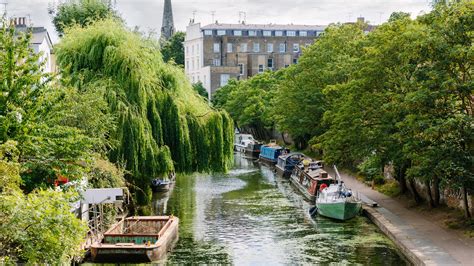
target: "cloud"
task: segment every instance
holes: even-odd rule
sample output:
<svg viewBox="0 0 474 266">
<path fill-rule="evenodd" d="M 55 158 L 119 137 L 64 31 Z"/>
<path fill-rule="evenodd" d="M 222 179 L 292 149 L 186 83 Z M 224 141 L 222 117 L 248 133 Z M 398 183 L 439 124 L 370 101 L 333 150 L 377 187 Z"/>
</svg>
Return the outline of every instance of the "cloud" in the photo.
<svg viewBox="0 0 474 266">
<path fill-rule="evenodd" d="M 215 12 L 214 19 L 224 23 L 238 23 L 240 11 L 246 12 L 247 23 L 316 24 L 320 25 L 335 22 L 353 21 L 359 16 L 363 16 L 369 21 L 375 24 L 386 21 L 392 12 L 399 11 L 410 12 L 414 18 L 422 12 L 430 11 L 430 0 L 283 0 L 239 0 L 172 0 L 175 24 L 177 29 L 184 31 L 195 11 L 195 20 L 204 24 L 212 23 L 212 16 L 211 12 Z M 163 0 L 116 0 L 118 9 L 130 27 L 138 26 L 143 31 L 153 30 L 160 32 L 162 18 Z M 9 0 L 8 10 L 9 15 L 22 16 L 30 15 L 32 22 L 37 26 L 46 26 L 50 31 L 54 32 L 51 22 L 51 18 L 47 12 L 48 5 L 59 0 Z"/>
</svg>

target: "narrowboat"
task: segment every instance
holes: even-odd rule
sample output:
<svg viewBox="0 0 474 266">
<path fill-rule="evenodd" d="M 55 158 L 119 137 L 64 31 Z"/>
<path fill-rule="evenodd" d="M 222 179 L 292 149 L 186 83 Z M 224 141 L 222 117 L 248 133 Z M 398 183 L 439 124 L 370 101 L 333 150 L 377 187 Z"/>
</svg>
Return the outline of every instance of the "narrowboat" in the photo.
<svg viewBox="0 0 474 266">
<path fill-rule="evenodd" d="M 278 157 L 278 161 L 275 167 L 276 169 L 277 174 L 281 176 L 281 177 L 288 178 L 290 177 L 294 167 L 304 160 L 311 160 L 311 159 L 302 153 L 290 153 L 288 154 L 282 155 Z"/>
<path fill-rule="evenodd" d="M 267 163 L 271 165 L 275 165 L 277 163 L 279 155 L 284 155 L 290 153 L 290 150 L 282 147 L 272 143 L 271 144 L 265 145 L 262 146 L 260 152 L 259 158 L 261 162 Z"/>
<path fill-rule="evenodd" d="M 317 192 L 322 184 L 326 184 L 328 186 L 335 183 L 335 179 L 333 177 L 329 176 L 327 172 L 322 169 L 323 165 L 322 161 L 314 161 L 304 160 L 294 167 L 293 171 L 290 177 L 291 182 L 305 198 L 311 202 L 315 202 Z"/>
<path fill-rule="evenodd" d="M 332 184 L 328 187 L 323 188 L 321 185 L 321 190 L 317 197 L 316 202 L 316 208 L 319 215 L 335 219 L 344 221 L 352 218 L 361 212 L 362 205 L 361 201 L 355 198 L 351 190 L 347 188 L 341 179 L 336 167 L 334 167 L 336 173 L 338 177 L 338 184 Z"/>
<path fill-rule="evenodd" d="M 168 251 L 172 250 L 178 239 L 178 228 L 179 218 L 172 216 L 151 216 L 147 217 L 130 217 L 125 219 L 111 227 L 104 235 L 102 241 L 92 244 L 91 249 L 92 260 L 95 262 L 123 263 L 121 262 L 153 262 L 165 259 Z"/>
<path fill-rule="evenodd" d="M 245 155 L 256 158 L 258 158 L 262 144 L 257 142 L 249 142 L 245 148 L 245 152 L 244 150 Z"/>
</svg>

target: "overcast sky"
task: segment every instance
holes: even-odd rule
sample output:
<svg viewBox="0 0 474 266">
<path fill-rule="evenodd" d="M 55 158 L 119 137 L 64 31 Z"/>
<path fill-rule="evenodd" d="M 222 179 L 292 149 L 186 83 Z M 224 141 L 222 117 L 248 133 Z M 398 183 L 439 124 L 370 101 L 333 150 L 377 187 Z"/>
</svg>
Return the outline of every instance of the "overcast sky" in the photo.
<svg viewBox="0 0 474 266">
<path fill-rule="evenodd" d="M 212 12 L 215 12 L 215 19 L 222 23 L 237 23 L 239 19 L 239 11 L 246 12 L 246 23 L 310 24 L 323 25 L 335 22 L 342 22 L 353 21 L 359 16 L 363 16 L 373 24 L 378 24 L 387 20 L 390 14 L 395 11 L 402 11 L 411 13 L 413 17 L 430 10 L 430 0 L 424 0 L 258 0 L 172 0 L 175 24 L 177 29 L 183 31 L 195 11 L 195 20 L 205 25 L 212 22 Z M 118 9 L 122 16 L 130 27 L 139 26 L 142 31 L 154 30 L 159 32 L 161 25 L 163 5 L 164 0 L 116 0 Z M 8 3 L 7 8 L 8 16 L 29 16 L 35 26 L 46 26 L 55 35 L 47 10 L 49 4 L 56 3 L 60 0 L 0 0 L 0 3 Z M 54 40 L 58 39 L 53 35 Z"/>
</svg>

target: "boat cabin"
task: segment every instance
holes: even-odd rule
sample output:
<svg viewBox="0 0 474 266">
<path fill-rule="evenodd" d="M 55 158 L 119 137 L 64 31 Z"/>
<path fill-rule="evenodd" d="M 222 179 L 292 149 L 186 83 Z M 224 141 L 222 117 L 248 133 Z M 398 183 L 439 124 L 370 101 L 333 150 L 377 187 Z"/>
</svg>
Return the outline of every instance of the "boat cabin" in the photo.
<svg viewBox="0 0 474 266">
<path fill-rule="evenodd" d="M 279 156 L 289 154 L 290 150 L 274 144 L 270 144 L 268 145 L 262 145 L 259 157 L 262 161 L 275 165 L 277 163 L 278 159 Z"/>
<path fill-rule="evenodd" d="M 281 176 L 286 178 L 290 177 L 291 174 L 293 170 L 301 161 L 306 160 L 311 160 L 311 159 L 302 153 L 288 153 L 290 154 L 281 155 L 278 157 L 278 161 L 276 167 L 276 172 Z"/>
<path fill-rule="evenodd" d="M 303 160 L 294 168 L 290 179 L 292 183 L 296 186 L 305 197 L 311 201 L 315 199 L 317 192 L 322 184 L 329 186 L 337 181 L 327 173 L 323 168 L 323 161 L 309 161 Z"/>
</svg>

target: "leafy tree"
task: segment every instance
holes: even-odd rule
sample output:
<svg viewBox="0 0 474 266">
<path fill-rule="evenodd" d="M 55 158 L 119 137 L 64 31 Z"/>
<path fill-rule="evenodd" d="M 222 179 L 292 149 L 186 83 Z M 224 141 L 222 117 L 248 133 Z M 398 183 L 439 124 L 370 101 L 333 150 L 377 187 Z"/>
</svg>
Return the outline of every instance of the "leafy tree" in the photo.
<svg viewBox="0 0 474 266">
<path fill-rule="evenodd" d="M 225 86 L 217 91 L 213 98 L 214 106 L 227 110 L 237 125 L 241 130 L 251 132 L 257 139 L 269 139 L 271 131 L 274 125 L 272 117 L 271 101 L 275 94 L 279 83 L 283 78 L 284 70 L 274 72 L 269 71 L 255 76 L 247 80 L 236 81 L 232 80 Z"/>
<path fill-rule="evenodd" d="M 0 257 L 8 257 L 12 260 L 16 260 L 30 264 L 39 264 L 43 263 L 54 264 L 67 264 L 76 256 L 78 256 L 82 254 L 81 246 L 88 228 L 71 212 L 71 204 L 78 199 L 77 195 L 49 190 L 45 191 L 39 190 L 24 196 L 20 191 L 12 191 L 0 194 Z"/>
<path fill-rule="evenodd" d="M 315 44 L 305 50 L 297 65 L 290 67 L 286 73 L 286 77 L 280 86 L 273 102 L 274 116 L 278 129 L 291 135 L 299 148 L 304 148 L 312 137 L 317 136 L 324 132 L 323 114 L 331 108 L 331 98 L 338 99 L 338 93 L 333 86 L 346 81 L 354 67 L 353 63 L 354 59 L 360 52 L 359 42 L 364 36 L 362 25 L 334 25 L 329 27 L 321 38 L 317 40 Z"/>
<path fill-rule="evenodd" d="M 193 89 L 200 95 L 206 99 L 208 99 L 208 93 L 206 89 L 203 85 L 202 82 L 198 82 L 198 83 L 193 84 Z"/>
<path fill-rule="evenodd" d="M 119 18 L 117 11 L 112 6 L 112 0 L 73 0 L 60 3 L 56 10 L 50 10 L 50 13 L 54 14 L 53 23 L 60 36 L 62 36 L 67 28 L 77 24 L 84 27 L 98 20 L 110 17 Z"/>
<path fill-rule="evenodd" d="M 183 44 L 185 40 L 185 33 L 183 32 L 176 32 L 169 40 L 165 42 L 162 46 L 161 52 L 163 56 L 163 60 L 166 62 L 174 61 L 178 66 L 184 67 L 184 61 L 185 55 L 184 46 Z"/>
<path fill-rule="evenodd" d="M 233 137 L 228 133 L 233 131 L 225 124 L 225 114 L 213 111 L 203 99 L 197 96 L 181 69 L 164 62 L 155 42 L 143 38 L 127 29 L 118 21 L 111 19 L 95 22 L 86 28 L 76 27 L 70 29 L 57 48 L 58 63 L 64 68 L 62 75 L 68 78 L 79 88 L 89 88 L 102 91 L 110 113 L 115 115 L 117 123 L 115 128 L 111 128 L 107 135 L 116 145 L 108 151 L 109 159 L 113 162 L 124 166 L 128 183 L 132 185 L 136 201 L 140 205 L 146 205 L 151 198 L 150 180 L 176 170 L 180 172 L 203 171 L 225 171 L 232 160 L 232 146 L 227 145 Z M 215 164 L 204 166 L 198 163 L 198 157 L 208 155 L 202 160 L 215 162 Z M 194 121 L 191 127 L 189 121 Z"/>
</svg>

